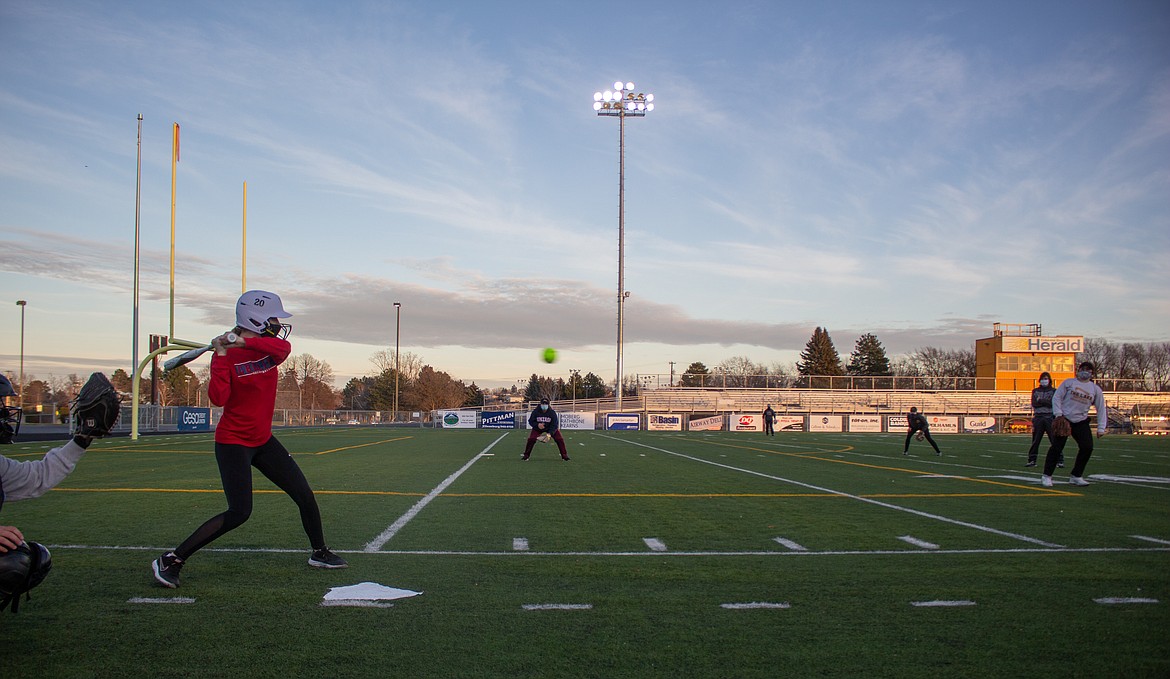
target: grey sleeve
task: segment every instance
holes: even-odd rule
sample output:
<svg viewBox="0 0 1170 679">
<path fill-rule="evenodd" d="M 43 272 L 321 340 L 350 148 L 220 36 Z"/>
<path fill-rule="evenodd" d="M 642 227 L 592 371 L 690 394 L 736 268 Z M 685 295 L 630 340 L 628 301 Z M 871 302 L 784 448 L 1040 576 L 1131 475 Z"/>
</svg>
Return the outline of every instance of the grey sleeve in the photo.
<svg viewBox="0 0 1170 679">
<path fill-rule="evenodd" d="M 71 473 L 86 450 L 71 440 L 64 445 L 49 451 L 42 459 L 18 462 L 0 455 L 0 481 L 3 485 L 5 501 L 17 501 L 38 497 L 57 485 Z"/>
</svg>

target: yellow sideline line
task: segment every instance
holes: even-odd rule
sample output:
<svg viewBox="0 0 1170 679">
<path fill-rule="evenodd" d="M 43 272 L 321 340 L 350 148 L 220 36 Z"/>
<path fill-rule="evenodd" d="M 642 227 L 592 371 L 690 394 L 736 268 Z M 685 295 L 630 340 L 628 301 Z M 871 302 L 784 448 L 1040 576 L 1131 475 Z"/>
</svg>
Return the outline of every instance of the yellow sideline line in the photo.
<svg viewBox="0 0 1170 679">
<path fill-rule="evenodd" d="M 374 445 L 411 439 L 414 436 L 405 436 L 396 438 L 343 447 L 312 453 L 316 455 L 322 455 L 347 450 L 355 449 Z"/>
<path fill-rule="evenodd" d="M 963 475 L 941 474 L 934 472 L 917 469 L 910 469 L 844 460 L 825 458 L 815 456 L 826 454 L 814 452 L 806 453 L 794 453 L 782 451 L 775 451 L 753 447 L 711 442 L 713 445 L 801 458 L 849 465 L 881 470 L 924 475 L 945 476 L 953 479 L 1026 490 L 1031 494 L 1080 495 L 1079 493 L 1070 493 L 1063 491 L 1036 488 L 1019 484 L 970 477 Z M 950 497 L 977 496 L 981 494 L 962 494 L 958 495 L 924 495 L 921 497 Z M 855 448 L 851 446 L 845 446 L 843 450 L 836 452 L 847 452 Z M 1016 494 L 1009 494 L 1005 496 L 1016 496 Z M 883 497 L 877 494 L 873 497 Z"/>
</svg>

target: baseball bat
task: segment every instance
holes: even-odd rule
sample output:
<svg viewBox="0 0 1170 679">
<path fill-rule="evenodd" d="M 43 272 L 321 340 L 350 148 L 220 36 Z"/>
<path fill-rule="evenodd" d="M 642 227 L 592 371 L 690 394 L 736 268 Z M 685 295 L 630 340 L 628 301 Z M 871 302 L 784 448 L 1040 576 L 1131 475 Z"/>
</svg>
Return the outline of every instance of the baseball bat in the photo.
<svg viewBox="0 0 1170 679">
<path fill-rule="evenodd" d="M 207 346 L 189 350 L 164 362 L 163 366 L 164 372 L 168 372 L 182 365 L 184 365 L 194 360 L 213 348 L 210 344 Z M 228 333 L 226 338 L 229 344 L 237 341 L 238 337 L 233 333 Z"/>
</svg>

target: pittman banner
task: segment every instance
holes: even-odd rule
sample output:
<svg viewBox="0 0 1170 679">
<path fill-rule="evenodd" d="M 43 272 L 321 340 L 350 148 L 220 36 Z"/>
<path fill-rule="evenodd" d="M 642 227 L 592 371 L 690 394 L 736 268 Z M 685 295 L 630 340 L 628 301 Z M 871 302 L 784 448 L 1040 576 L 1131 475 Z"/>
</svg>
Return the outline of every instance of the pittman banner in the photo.
<svg viewBox="0 0 1170 679">
<path fill-rule="evenodd" d="M 484 411 L 481 416 L 480 427 L 488 429 L 514 429 L 515 425 L 516 411 Z"/>
</svg>

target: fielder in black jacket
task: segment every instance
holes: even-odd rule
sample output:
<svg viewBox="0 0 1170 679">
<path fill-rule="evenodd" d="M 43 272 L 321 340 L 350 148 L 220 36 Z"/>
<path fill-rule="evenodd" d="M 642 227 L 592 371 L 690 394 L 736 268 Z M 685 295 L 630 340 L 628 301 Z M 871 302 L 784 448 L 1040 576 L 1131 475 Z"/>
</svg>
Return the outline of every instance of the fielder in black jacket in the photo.
<svg viewBox="0 0 1170 679">
<path fill-rule="evenodd" d="M 927 419 L 920 412 L 919 414 L 916 407 L 911 407 L 907 415 L 907 420 L 908 430 L 905 441 L 903 455 L 908 454 L 908 449 L 912 438 L 916 432 L 922 432 L 922 436 L 928 441 L 935 451 L 937 455 L 941 455 L 941 451 L 931 436 Z"/>
<path fill-rule="evenodd" d="M 536 442 L 542 435 L 547 434 L 557 443 L 562 460 L 570 461 L 565 444 L 559 428 L 559 417 L 547 398 L 541 400 L 540 404 L 533 410 L 528 420 L 531 430 L 526 443 L 525 450 L 522 456 L 522 460 L 527 461 Z"/>
</svg>

